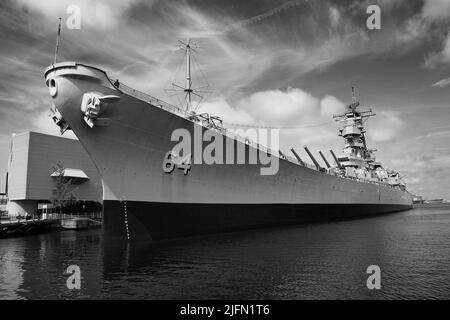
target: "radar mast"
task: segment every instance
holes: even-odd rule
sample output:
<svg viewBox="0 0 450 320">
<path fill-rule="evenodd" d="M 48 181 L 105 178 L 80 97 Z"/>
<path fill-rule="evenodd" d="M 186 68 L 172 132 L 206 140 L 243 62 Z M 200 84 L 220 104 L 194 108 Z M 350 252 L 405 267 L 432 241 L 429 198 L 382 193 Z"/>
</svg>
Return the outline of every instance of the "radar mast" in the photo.
<svg viewBox="0 0 450 320">
<path fill-rule="evenodd" d="M 193 66 L 195 66 L 195 59 L 193 55 L 199 47 L 198 42 L 192 41 L 190 38 L 185 41 L 178 40 L 178 47 L 185 52 L 185 56 L 186 58 L 185 62 L 186 64 L 185 68 L 186 74 L 184 87 L 175 83 L 175 79 L 172 84 L 172 88 L 164 90 L 171 96 L 176 95 L 181 93 L 185 93 L 184 102 L 184 106 L 185 110 L 191 112 L 195 112 L 196 107 L 193 107 L 193 95 L 197 96 L 201 101 L 204 97 L 199 93 L 212 93 L 209 89 L 209 84 L 196 88 L 193 88 L 193 83 L 191 71 Z M 203 77 L 207 83 L 206 76 L 205 78 L 202 72 Z M 199 66 L 196 67 L 200 68 Z"/>
</svg>

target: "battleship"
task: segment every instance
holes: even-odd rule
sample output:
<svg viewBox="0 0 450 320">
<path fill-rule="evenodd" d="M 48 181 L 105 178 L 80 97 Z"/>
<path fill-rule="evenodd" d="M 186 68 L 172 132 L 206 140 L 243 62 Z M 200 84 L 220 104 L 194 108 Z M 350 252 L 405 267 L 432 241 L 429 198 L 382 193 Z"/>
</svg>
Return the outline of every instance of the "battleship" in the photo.
<svg viewBox="0 0 450 320">
<path fill-rule="evenodd" d="M 341 156 L 330 150 L 333 161 L 329 162 L 321 151 L 320 155 L 327 166 L 322 167 L 309 150 L 305 148 L 313 164 L 307 163 L 291 148 L 293 157 L 238 136 L 225 127 L 220 117 L 204 113 L 196 113 L 191 107 L 191 97 L 196 92 L 191 88 L 190 59 L 190 42 L 185 45 L 186 55 L 186 86 L 182 88 L 186 95 L 186 107 L 178 107 L 127 86 L 97 67 L 75 62 L 54 62 L 45 71 L 45 79 L 52 101 L 52 118 L 63 134 L 67 130 L 73 131 L 101 174 L 103 187 L 104 232 L 106 236 L 128 240 L 147 239 L 154 240 L 312 222 L 367 217 L 372 215 L 396 212 L 412 208 L 412 198 L 398 172 L 384 168 L 374 155 L 375 150 L 367 148 L 364 121 L 375 114 L 370 110 L 361 110 L 353 88 L 352 101 L 341 114 L 333 117 L 342 125 L 339 134 L 345 141 Z M 171 138 L 172 132 L 181 128 L 190 133 L 212 131 L 235 150 L 245 150 L 246 157 L 254 151 L 267 154 L 279 160 L 277 173 L 271 175 L 260 175 L 261 164 L 198 163 L 190 161 L 176 163 L 168 161 L 176 143 Z M 183 170 L 173 170 L 178 164 Z"/>
</svg>

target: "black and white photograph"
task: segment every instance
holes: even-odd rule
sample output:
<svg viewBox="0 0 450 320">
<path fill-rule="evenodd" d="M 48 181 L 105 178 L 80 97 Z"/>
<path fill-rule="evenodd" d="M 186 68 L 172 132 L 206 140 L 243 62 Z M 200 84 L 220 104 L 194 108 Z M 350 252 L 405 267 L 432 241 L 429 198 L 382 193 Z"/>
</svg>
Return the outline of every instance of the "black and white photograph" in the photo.
<svg viewBox="0 0 450 320">
<path fill-rule="evenodd" d="M 273 318 L 286 302 L 312 300 L 450 300 L 450 0 L 3 0 L 0 9 L 0 300 L 142 300 L 167 302 L 162 319 Z"/>
</svg>

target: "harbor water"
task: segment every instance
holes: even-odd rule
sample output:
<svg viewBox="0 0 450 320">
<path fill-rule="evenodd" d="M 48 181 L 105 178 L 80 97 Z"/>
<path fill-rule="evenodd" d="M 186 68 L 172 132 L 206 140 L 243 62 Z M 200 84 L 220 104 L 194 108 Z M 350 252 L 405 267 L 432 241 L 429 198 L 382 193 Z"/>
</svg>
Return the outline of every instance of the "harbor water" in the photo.
<svg viewBox="0 0 450 320">
<path fill-rule="evenodd" d="M 364 219 L 276 228 L 197 237 L 149 243 L 127 244 L 104 241 L 101 229 L 76 231 L 70 230 L 16 238 L 0 239 L 0 299 L 254 299 L 450 299 L 450 206 L 415 208 L 409 211 Z M 366 283 L 369 276 L 366 271 L 371 264 L 381 268 L 381 290 L 368 290 Z M 80 267 L 81 289 L 69 290 L 66 282 L 70 275 L 66 271 L 71 264 Z"/>
</svg>

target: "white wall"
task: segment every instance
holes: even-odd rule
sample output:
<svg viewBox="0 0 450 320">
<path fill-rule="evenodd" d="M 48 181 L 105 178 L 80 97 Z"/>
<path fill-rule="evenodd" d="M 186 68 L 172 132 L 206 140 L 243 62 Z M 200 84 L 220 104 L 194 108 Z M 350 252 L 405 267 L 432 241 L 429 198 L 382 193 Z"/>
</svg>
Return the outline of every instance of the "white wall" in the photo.
<svg viewBox="0 0 450 320">
<path fill-rule="evenodd" d="M 78 200 L 97 201 L 102 201 L 102 188 L 100 175 L 86 152 L 82 147 L 78 140 L 69 139 L 32 132 L 20 134 L 13 137 L 12 158 L 12 163 L 9 172 L 9 176 L 8 195 L 10 200 L 50 200 L 55 184 L 55 180 L 51 176 L 58 161 L 62 163 L 65 168 L 82 169 L 90 179 L 74 187 L 73 193 Z"/>
</svg>

